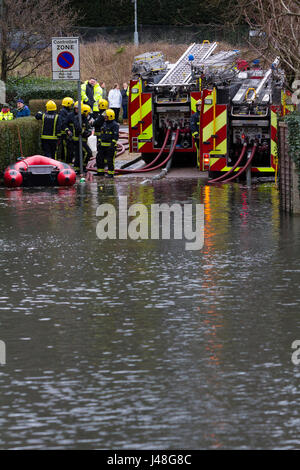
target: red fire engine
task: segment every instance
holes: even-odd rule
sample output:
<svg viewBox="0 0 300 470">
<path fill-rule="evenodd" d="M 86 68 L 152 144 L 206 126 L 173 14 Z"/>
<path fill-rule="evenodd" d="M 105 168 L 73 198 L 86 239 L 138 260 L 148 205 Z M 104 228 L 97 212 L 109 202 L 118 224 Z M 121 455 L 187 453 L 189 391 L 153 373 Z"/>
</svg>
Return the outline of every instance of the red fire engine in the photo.
<svg viewBox="0 0 300 470">
<path fill-rule="evenodd" d="M 209 171 L 210 177 L 219 174 L 241 174 L 249 165 L 253 173 L 274 174 L 277 162 L 277 116 L 287 111 L 286 95 L 283 91 L 284 75 L 280 69 L 278 57 L 268 70 L 261 70 L 256 62 L 251 69 L 247 62 L 239 59 L 239 50 L 233 50 L 216 52 L 217 44 L 205 41 L 201 44 L 192 44 L 173 66 L 168 63 L 160 52 L 151 52 L 136 57 L 133 66 L 133 78 L 130 82 L 129 101 L 129 148 L 132 153 L 139 153 L 149 166 L 149 170 L 154 168 L 151 164 L 171 154 L 180 155 L 198 166 L 200 171 Z M 199 147 L 198 152 L 191 133 L 190 124 L 191 115 L 196 112 L 196 103 L 201 99 L 201 110 L 199 120 Z"/>
</svg>

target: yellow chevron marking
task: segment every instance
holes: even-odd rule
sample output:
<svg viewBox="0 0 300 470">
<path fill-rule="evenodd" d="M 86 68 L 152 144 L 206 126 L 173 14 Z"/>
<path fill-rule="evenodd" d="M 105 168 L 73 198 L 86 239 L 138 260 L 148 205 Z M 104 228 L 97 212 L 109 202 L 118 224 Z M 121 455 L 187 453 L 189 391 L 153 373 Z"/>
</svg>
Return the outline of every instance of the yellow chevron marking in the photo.
<svg viewBox="0 0 300 470">
<path fill-rule="evenodd" d="M 142 118 L 144 117 L 151 112 L 152 108 L 152 101 L 150 97 L 142 106 Z"/>
<path fill-rule="evenodd" d="M 253 167 L 255 168 L 260 172 L 275 172 L 275 169 L 271 167 Z"/>
<path fill-rule="evenodd" d="M 139 135 L 138 140 L 138 148 L 139 150 L 148 142 L 140 142 L 139 139 L 152 139 L 153 135 L 153 125 L 151 124 Z"/>
<path fill-rule="evenodd" d="M 277 114 L 273 111 L 271 111 L 271 126 L 272 126 L 277 129 Z M 276 157 L 277 155 L 277 144 L 272 138 L 271 143 L 271 154 Z"/>
<path fill-rule="evenodd" d="M 260 172 L 275 172 L 275 170 L 271 167 L 252 167 L 254 168 Z M 210 158 L 210 167 L 211 167 L 217 162 L 221 159 L 219 158 Z M 221 169 L 217 171 L 224 172 L 226 172 L 230 170 L 231 170 L 232 167 L 225 166 Z M 238 167 L 233 171 L 236 172 L 242 168 L 238 166 Z"/>
<path fill-rule="evenodd" d="M 137 125 L 140 119 L 140 109 L 138 109 L 135 113 L 131 115 L 131 127 L 133 127 Z"/>
<path fill-rule="evenodd" d="M 132 93 L 131 91 L 131 102 L 132 102 L 138 98 L 139 98 L 139 97 L 141 93 L 141 81 L 137 81 L 139 82 L 131 88 L 134 88 L 139 90 L 138 93 Z"/>
<path fill-rule="evenodd" d="M 141 150 L 142 148 L 147 142 L 140 142 L 139 139 L 143 140 L 146 139 L 152 139 L 153 135 L 153 127 L 152 122 L 146 129 L 142 130 L 142 131 L 138 137 L 138 149 Z M 152 100 L 150 97 L 142 106 L 141 114 L 142 118 L 142 119 L 150 113 L 151 113 L 152 109 Z"/>
<path fill-rule="evenodd" d="M 213 124 L 211 120 L 203 129 L 203 140 L 204 142 L 209 140 L 212 134 Z M 212 105 L 204 105 L 204 114 L 212 108 Z"/>
<path fill-rule="evenodd" d="M 196 98 L 191 97 L 191 110 L 192 112 L 196 112 L 197 111 L 196 108 L 196 102 L 199 100 L 194 99 Z"/>
<path fill-rule="evenodd" d="M 225 110 L 218 116 L 217 116 L 215 121 L 216 123 L 216 134 L 227 122 L 227 111 Z M 214 150 L 209 153 L 211 154 L 218 154 L 225 155 L 227 152 L 227 139 L 225 138 L 222 142 L 217 144 L 217 148 Z M 204 127 L 203 132 L 203 142 L 207 141 L 211 139 L 211 135 L 213 135 L 213 121 L 212 121 Z"/>
<path fill-rule="evenodd" d="M 254 168 L 259 172 L 276 172 L 274 171 L 276 170 L 271 167 L 255 167 L 251 168 L 254 169 Z M 221 169 L 217 171 L 224 172 L 231 170 L 231 167 L 228 167 L 226 166 Z M 241 169 L 243 167 L 238 167 L 233 171 L 235 172 Z"/>
</svg>

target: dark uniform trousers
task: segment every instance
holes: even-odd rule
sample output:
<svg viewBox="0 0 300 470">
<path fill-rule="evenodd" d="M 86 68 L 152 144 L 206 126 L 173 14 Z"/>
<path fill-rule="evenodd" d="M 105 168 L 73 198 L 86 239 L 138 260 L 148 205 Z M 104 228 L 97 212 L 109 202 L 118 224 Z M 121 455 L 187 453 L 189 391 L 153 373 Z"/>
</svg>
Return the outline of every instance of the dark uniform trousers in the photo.
<svg viewBox="0 0 300 470">
<path fill-rule="evenodd" d="M 80 128 L 78 113 L 73 116 L 73 121 L 71 126 L 73 131 L 73 138 L 74 160 L 74 170 L 79 172 L 80 168 L 80 154 L 79 137 L 81 134 L 82 138 L 83 164 L 85 168 L 89 160 L 92 156 L 92 152 L 87 142 L 88 137 L 91 133 L 89 129 L 89 124 L 86 118 L 82 117 L 82 124 Z"/>
<path fill-rule="evenodd" d="M 59 114 L 61 118 L 61 129 L 62 127 L 60 142 L 59 140 L 59 145 L 58 154 L 61 161 L 68 163 L 72 163 L 74 157 L 73 153 L 73 145 L 72 138 L 67 136 L 67 131 L 71 130 L 70 128 L 72 125 L 73 112 L 67 107 L 62 107 L 62 108 Z"/>
<path fill-rule="evenodd" d="M 62 161 L 69 164 L 73 162 L 72 161 L 74 157 L 74 151 L 72 138 L 69 138 L 63 131 L 61 137 L 60 141 L 60 145 L 59 152 L 61 161 Z"/>
<path fill-rule="evenodd" d="M 114 175 L 114 164 L 116 153 L 116 145 L 114 144 L 105 145 L 105 143 L 100 142 L 97 148 L 97 154 L 96 158 L 97 170 L 98 173 L 104 173 L 105 160 L 107 162 L 108 174 L 113 175 Z"/>
<path fill-rule="evenodd" d="M 82 138 L 82 143 L 83 161 L 83 165 L 85 168 L 89 160 L 92 156 L 92 152 L 87 142 L 87 139 Z M 73 140 L 74 152 L 74 169 L 79 171 L 80 167 L 80 160 L 79 141 L 79 137 L 78 140 Z"/>
<path fill-rule="evenodd" d="M 97 148 L 96 165 L 97 163 L 97 174 L 104 174 L 105 162 L 107 162 L 108 172 L 107 172 L 110 177 L 114 176 L 114 162 L 116 154 L 117 148 L 117 143 L 119 136 L 119 126 L 115 120 L 111 121 L 105 121 L 100 128 L 99 133 L 99 142 Z"/>
<path fill-rule="evenodd" d="M 41 138 L 41 144 L 42 150 L 44 155 L 49 158 L 56 159 L 57 155 L 57 140 L 52 140 L 45 138 Z"/>
<path fill-rule="evenodd" d="M 197 112 L 192 115 L 190 121 L 190 127 L 194 141 L 197 151 L 197 165 L 199 168 L 199 132 L 200 118 L 200 114 L 198 110 Z"/>
</svg>

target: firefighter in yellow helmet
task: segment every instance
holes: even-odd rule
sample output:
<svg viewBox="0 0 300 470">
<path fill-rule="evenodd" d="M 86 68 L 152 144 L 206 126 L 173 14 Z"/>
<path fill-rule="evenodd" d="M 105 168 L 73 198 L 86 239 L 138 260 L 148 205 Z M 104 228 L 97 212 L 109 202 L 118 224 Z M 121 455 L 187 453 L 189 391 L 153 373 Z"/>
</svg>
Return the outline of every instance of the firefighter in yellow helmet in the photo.
<svg viewBox="0 0 300 470">
<path fill-rule="evenodd" d="M 200 98 L 196 103 L 196 109 L 197 111 L 193 114 L 192 115 L 190 119 L 190 128 L 195 144 L 197 151 L 197 166 L 199 166 L 199 144 L 200 134 L 199 136 L 200 128 L 200 120 L 201 106 L 202 102 Z"/>
<path fill-rule="evenodd" d="M 67 163 L 71 163 L 73 158 L 72 132 L 71 128 L 72 118 L 72 111 L 74 103 L 73 98 L 69 97 L 65 97 L 62 101 L 61 105 L 62 105 L 59 115 L 61 119 L 61 136 L 59 148 L 58 152 L 60 160 Z"/>
<path fill-rule="evenodd" d="M 79 136 L 82 135 L 83 164 L 84 171 L 89 160 L 92 156 L 92 151 L 88 144 L 88 138 L 91 134 L 91 129 L 89 123 L 89 116 L 92 112 L 91 106 L 81 103 L 81 118 L 82 122 L 80 127 L 80 124 L 78 110 L 78 101 L 74 105 L 73 130 L 74 157 L 74 169 L 78 175 L 80 171 L 80 164 L 79 141 Z"/>
<path fill-rule="evenodd" d="M 34 117 L 38 120 L 42 120 L 41 141 L 42 150 L 44 155 L 50 158 L 56 158 L 57 146 L 58 140 L 61 135 L 61 119 L 57 112 L 57 105 L 53 100 L 49 100 L 46 104 L 46 112 L 39 111 Z"/>
<path fill-rule="evenodd" d="M 95 130 L 94 134 L 97 138 L 97 146 L 99 142 L 100 131 L 101 127 L 103 124 L 105 120 L 104 115 L 103 117 L 104 112 L 108 109 L 108 101 L 104 99 L 100 99 L 98 104 L 99 112 L 99 113 L 97 117 L 94 121 L 93 126 L 94 124 L 94 130 Z"/>
<path fill-rule="evenodd" d="M 119 136 L 119 126 L 115 119 L 115 114 L 112 109 L 108 109 L 102 114 L 105 120 L 103 124 L 100 129 L 99 141 L 97 149 L 96 164 L 97 162 L 97 174 L 100 176 L 107 176 L 111 178 L 115 177 L 114 176 L 114 162 L 116 154 L 117 148 L 117 144 Z M 105 175 L 105 160 L 107 163 L 108 170 Z"/>
</svg>

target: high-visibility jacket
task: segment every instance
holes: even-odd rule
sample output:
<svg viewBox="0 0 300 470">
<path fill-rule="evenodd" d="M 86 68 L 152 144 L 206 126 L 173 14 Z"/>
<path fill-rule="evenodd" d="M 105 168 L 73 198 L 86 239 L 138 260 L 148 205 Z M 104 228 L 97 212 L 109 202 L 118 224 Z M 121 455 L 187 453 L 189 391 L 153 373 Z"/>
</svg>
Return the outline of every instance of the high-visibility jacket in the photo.
<svg viewBox="0 0 300 470">
<path fill-rule="evenodd" d="M 61 135 L 61 117 L 54 111 L 49 111 L 45 113 L 39 112 L 38 112 L 35 117 L 38 120 L 42 120 L 42 124 L 41 139 L 52 140 L 57 140 Z"/>
<path fill-rule="evenodd" d="M 98 112 L 99 110 L 98 106 L 98 102 L 101 98 L 102 100 L 103 91 L 100 85 L 97 82 L 94 86 L 90 85 L 88 81 L 85 81 L 81 86 L 81 98 L 84 103 L 89 105 L 93 111 L 94 112 Z"/>
<path fill-rule="evenodd" d="M 9 120 L 13 120 L 14 118 L 14 117 L 13 113 L 9 111 L 10 112 L 5 112 L 1 111 L 0 114 L 0 118 L 1 122 L 3 120 L 7 121 Z"/>
</svg>

